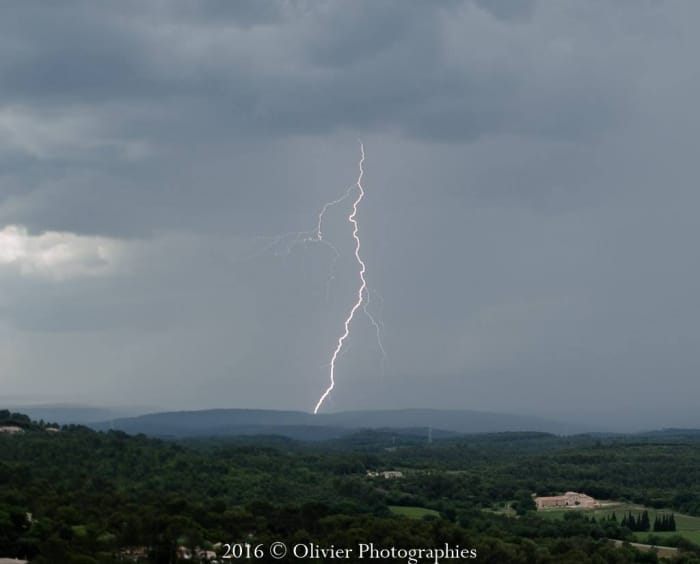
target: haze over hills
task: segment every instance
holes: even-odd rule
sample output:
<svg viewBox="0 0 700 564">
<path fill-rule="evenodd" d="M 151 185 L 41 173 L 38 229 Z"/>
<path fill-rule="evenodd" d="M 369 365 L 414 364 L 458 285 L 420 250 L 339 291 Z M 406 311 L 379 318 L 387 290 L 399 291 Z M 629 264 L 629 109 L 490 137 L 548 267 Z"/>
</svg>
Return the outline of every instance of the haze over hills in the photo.
<svg viewBox="0 0 700 564">
<path fill-rule="evenodd" d="M 441 437 L 441 431 L 447 434 L 461 434 L 508 431 L 539 431 L 562 435 L 592 432 L 632 434 L 666 433 L 669 429 L 691 432 L 698 428 L 697 417 L 684 417 L 669 418 L 661 416 L 647 419 L 628 412 L 617 418 L 595 417 L 596 423 L 590 418 L 549 417 L 470 410 L 413 409 L 351 411 L 315 415 L 303 411 L 255 409 L 218 409 L 163 411 L 148 406 L 101 406 L 64 402 L 43 402 L 0 397 L 0 407 L 29 415 L 32 419 L 63 424 L 84 424 L 102 430 L 113 428 L 132 433 L 180 437 L 214 435 L 278 435 L 301 440 L 321 440 L 340 437 L 361 429 L 390 429 L 409 434 L 411 429 L 423 436 L 431 426 L 434 438 Z"/>
<path fill-rule="evenodd" d="M 173 437 L 272 434 L 304 439 L 322 439 L 338 437 L 363 429 L 393 429 L 415 432 L 418 428 L 425 431 L 429 428 L 441 434 L 494 432 L 509 431 L 539 431 L 557 434 L 572 434 L 593 430 L 580 425 L 570 424 L 529 416 L 474 411 L 419 409 L 344 412 L 314 415 L 307 412 L 246 409 L 215 409 L 210 410 L 155 413 L 100 422 L 90 425 L 98 430 L 115 429 L 131 433 L 143 433 L 148 435 Z"/>
</svg>

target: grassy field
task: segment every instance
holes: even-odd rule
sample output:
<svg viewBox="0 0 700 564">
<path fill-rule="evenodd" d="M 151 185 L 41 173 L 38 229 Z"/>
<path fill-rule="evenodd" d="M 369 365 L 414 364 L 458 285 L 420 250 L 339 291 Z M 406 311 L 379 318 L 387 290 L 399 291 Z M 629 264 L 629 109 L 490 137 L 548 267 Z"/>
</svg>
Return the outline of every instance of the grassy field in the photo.
<svg viewBox="0 0 700 564">
<path fill-rule="evenodd" d="M 539 511 L 537 514 L 545 518 L 560 519 L 566 513 L 573 511 L 579 511 L 588 517 L 593 516 L 597 519 L 609 518 L 614 512 L 619 523 L 622 517 L 630 511 L 636 516 L 646 509 L 649 513 L 649 518 L 652 525 L 657 514 L 674 513 L 677 528 L 676 532 L 656 532 L 652 531 L 634 534 L 639 542 L 646 542 L 650 534 L 662 539 L 676 535 L 680 535 L 694 543 L 700 544 L 700 517 L 685 515 L 669 510 L 657 510 L 637 505 L 621 503 L 594 509 L 571 510 L 561 509 Z"/>
<path fill-rule="evenodd" d="M 389 506 L 390 511 L 395 514 L 404 516 L 410 518 L 417 519 L 421 519 L 425 516 L 431 516 L 438 517 L 441 515 L 437 511 L 421 507 L 399 506 Z"/>
</svg>

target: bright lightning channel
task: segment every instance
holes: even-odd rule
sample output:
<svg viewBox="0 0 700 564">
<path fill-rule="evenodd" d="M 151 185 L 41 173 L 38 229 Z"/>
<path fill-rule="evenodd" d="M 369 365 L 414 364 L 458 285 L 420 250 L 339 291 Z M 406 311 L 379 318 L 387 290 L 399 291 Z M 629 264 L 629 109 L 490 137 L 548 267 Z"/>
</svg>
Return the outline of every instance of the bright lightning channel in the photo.
<svg viewBox="0 0 700 564">
<path fill-rule="evenodd" d="M 326 299 L 329 299 L 331 285 L 335 278 L 336 267 L 341 255 L 336 246 L 324 237 L 323 228 L 325 216 L 329 209 L 346 201 L 355 189 L 359 190 L 357 198 L 353 203 L 352 211 L 348 218 L 349 223 L 353 226 L 353 235 L 355 242 L 355 258 L 360 268 L 360 285 L 357 295 L 357 301 L 349 312 L 344 324 L 344 333 L 340 336 L 329 363 L 322 367 L 330 369 L 330 384 L 316 404 L 314 414 L 318 412 L 325 401 L 335 387 L 335 370 L 337 361 L 349 350 L 345 343 L 350 333 L 350 326 L 355 314 L 360 306 L 374 328 L 378 346 L 382 359 L 381 369 L 384 374 L 387 355 L 382 340 L 384 326 L 380 319 L 370 312 L 371 292 L 379 298 L 380 306 L 380 316 L 384 298 L 375 290 L 370 290 L 365 278 L 366 268 L 360 254 L 359 226 L 356 218 L 359 206 L 365 195 L 362 180 L 364 174 L 363 165 L 365 157 L 364 146 L 360 142 L 361 157 L 359 164 L 359 175 L 356 183 L 347 188 L 344 194 L 332 201 L 325 203 L 319 212 L 315 228 L 307 231 L 285 233 L 268 239 L 269 243 L 244 259 L 249 260 L 271 251 L 276 255 L 288 255 L 299 245 L 322 244 L 328 247 L 333 255 L 328 278 L 326 284 Z"/>
<path fill-rule="evenodd" d="M 358 165 L 359 173 L 356 185 L 358 189 L 358 195 L 353 204 L 352 211 L 347 220 L 353 225 L 353 237 L 355 241 L 355 257 L 359 265 L 359 271 L 360 285 L 357 292 L 357 299 L 344 322 L 344 332 L 339 338 L 336 346 L 331 357 L 329 378 L 331 383 L 319 399 L 314 409 L 314 414 L 318 413 L 324 402 L 333 390 L 335 386 L 335 372 L 336 362 L 350 333 L 350 326 L 357 310 L 362 307 L 377 331 L 381 353 L 385 355 L 380 336 L 380 326 L 368 310 L 366 297 L 368 288 L 365 276 L 366 266 L 360 255 L 361 244 L 357 219 L 358 208 L 365 195 L 362 180 L 364 173 L 363 166 L 365 158 L 364 147 L 360 142 L 361 157 Z M 322 235 L 319 227 L 317 234 L 320 240 Z"/>
</svg>

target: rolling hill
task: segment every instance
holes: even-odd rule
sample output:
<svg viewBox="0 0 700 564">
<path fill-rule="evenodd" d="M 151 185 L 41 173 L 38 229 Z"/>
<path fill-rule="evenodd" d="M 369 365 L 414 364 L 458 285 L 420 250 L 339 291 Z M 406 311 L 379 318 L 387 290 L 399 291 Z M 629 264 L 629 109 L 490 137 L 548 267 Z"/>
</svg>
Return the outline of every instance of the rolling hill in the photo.
<svg viewBox="0 0 700 564">
<path fill-rule="evenodd" d="M 241 435 L 277 435 L 306 440 L 321 440 L 340 437 L 364 429 L 387 429 L 412 431 L 431 428 L 442 434 L 458 434 L 512 431 L 538 431 L 559 434 L 569 434 L 590 431 L 579 425 L 569 425 L 554 421 L 529 416 L 462 410 L 409 409 L 395 410 L 342 412 L 316 415 L 299 411 L 285 411 L 250 409 L 214 409 L 212 410 L 166 412 L 149 414 L 94 423 L 89 426 L 99 430 L 116 429 L 132 434 L 141 433 L 152 436 L 177 437 Z"/>
</svg>

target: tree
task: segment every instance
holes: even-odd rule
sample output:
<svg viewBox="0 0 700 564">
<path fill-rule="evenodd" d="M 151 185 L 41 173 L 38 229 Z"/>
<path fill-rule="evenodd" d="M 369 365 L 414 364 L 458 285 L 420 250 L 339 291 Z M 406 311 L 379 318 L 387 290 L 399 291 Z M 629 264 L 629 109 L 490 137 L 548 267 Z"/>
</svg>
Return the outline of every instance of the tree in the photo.
<svg viewBox="0 0 700 564">
<path fill-rule="evenodd" d="M 515 500 L 512 507 L 518 515 L 525 515 L 528 511 L 536 510 L 536 505 L 534 500 L 532 496 L 528 491 L 524 490 L 518 490 L 515 495 Z"/>
<path fill-rule="evenodd" d="M 639 526 L 638 530 L 641 531 L 649 531 L 650 529 L 650 522 L 648 512 L 646 509 L 642 514 L 641 518 L 639 522 Z"/>
</svg>

